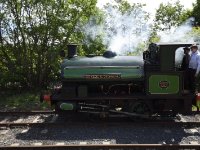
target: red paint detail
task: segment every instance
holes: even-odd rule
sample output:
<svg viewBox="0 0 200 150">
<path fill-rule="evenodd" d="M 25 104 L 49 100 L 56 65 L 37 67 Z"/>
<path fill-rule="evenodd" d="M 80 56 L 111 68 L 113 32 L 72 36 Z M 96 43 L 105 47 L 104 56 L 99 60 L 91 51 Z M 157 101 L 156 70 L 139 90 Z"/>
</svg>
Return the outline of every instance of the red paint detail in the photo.
<svg viewBox="0 0 200 150">
<path fill-rule="evenodd" d="M 160 80 L 159 85 L 161 88 L 165 88 L 169 87 L 169 82 L 167 81 L 161 81 Z"/>
<path fill-rule="evenodd" d="M 200 94 L 199 92 L 196 96 L 196 101 L 200 101 Z"/>
<path fill-rule="evenodd" d="M 50 99 L 50 95 L 43 95 L 43 100 L 47 102 L 50 102 L 51 98 Z"/>
</svg>

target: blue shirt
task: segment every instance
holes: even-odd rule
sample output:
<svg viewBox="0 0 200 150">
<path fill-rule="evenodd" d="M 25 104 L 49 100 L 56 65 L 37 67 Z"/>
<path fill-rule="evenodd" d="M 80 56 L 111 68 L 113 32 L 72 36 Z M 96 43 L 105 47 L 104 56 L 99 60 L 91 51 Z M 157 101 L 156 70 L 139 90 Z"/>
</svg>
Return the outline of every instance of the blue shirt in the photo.
<svg viewBox="0 0 200 150">
<path fill-rule="evenodd" d="M 191 68 L 197 70 L 196 73 L 197 75 L 199 73 L 200 69 L 200 52 L 197 50 L 196 52 L 191 54 L 191 56 L 189 64 L 189 68 Z"/>
</svg>

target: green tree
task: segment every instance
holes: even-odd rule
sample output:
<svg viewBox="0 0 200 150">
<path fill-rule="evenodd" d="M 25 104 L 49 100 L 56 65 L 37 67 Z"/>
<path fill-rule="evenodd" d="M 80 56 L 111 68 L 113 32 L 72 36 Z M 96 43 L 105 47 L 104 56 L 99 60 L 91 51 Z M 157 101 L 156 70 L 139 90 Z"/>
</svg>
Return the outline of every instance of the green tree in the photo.
<svg viewBox="0 0 200 150">
<path fill-rule="evenodd" d="M 196 0 L 196 2 L 197 3 L 193 4 L 193 7 L 192 16 L 195 17 L 195 21 L 197 26 L 200 26 L 200 0 Z"/>
<path fill-rule="evenodd" d="M 179 26 L 185 22 L 185 21 L 191 17 L 191 10 L 185 9 L 184 10 L 184 6 L 180 4 L 180 1 L 176 1 L 175 3 L 169 3 L 169 2 L 166 4 L 161 3 L 159 7 L 156 11 L 154 23 L 152 26 L 151 34 L 149 40 L 151 42 L 159 42 L 160 39 L 158 35 L 156 34 L 160 31 L 169 31 L 172 29 L 170 28 L 175 28 Z"/>
<path fill-rule="evenodd" d="M 176 27 L 180 25 L 190 17 L 191 13 L 191 11 L 189 10 L 185 10 L 183 6 L 183 5 L 180 4 L 180 1 L 176 1 L 175 3 L 169 3 L 169 2 L 166 4 L 161 3 L 159 7 L 156 11 L 155 20 L 155 24 L 154 28 L 157 30 L 169 30 L 173 27 Z"/>
<path fill-rule="evenodd" d="M 1 85 L 10 82 L 19 82 L 23 86 L 28 87 L 43 86 L 49 81 L 55 78 L 58 73 L 59 65 L 59 59 L 58 54 L 61 49 L 66 49 L 66 45 L 71 42 L 80 42 L 81 40 L 80 32 L 78 32 L 77 28 L 85 24 L 89 20 L 90 16 L 94 15 L 96 11 L 96 0 L 92 1 L 86 0 L 41 0 L 43 1 L 35 0 L 1 0 L 0 5 L 1 9 L 0 14 L 0 51 L 0 65 L 3 69 L 3 73 L 0 74 L 1 81 Z"/>
</svg>

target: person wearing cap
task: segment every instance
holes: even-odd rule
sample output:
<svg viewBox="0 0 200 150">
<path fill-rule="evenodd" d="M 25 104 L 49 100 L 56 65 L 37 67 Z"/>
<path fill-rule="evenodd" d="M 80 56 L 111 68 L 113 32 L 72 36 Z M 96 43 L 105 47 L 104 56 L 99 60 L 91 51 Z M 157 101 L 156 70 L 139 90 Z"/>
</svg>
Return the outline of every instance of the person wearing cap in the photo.
<svg viewBox="0 0 200 150">
<path fill-rule="evenodd" d="M 190 48 L 189 47 L 185 47 L 183 48 L 184 50 L 184 55 L 181 66 L 181 70 L 185 71 L 186 70 L 189 68 L 190 54 L 189 56 Z"/>
<path fill-rule="evenodd" d="M 181 66 L 181 71 L 184 71 L 184 88 L 185 90 L 189 90 L 189 84 L 188 80 L 189 74 L 188 67 L 189 69 L 190 54 L 189 56 L 190 48 L 189 47 L 185 47 L 183 48 L 184 50 L 184 55 Z"/>
<path fill-rule="evenodd" d="M 196 89 L 196 82 L 195 84 L 196 78 L 197 78 L 200 71 L 200 52 L 198 50 L 198 46 L 195 44 L 194 43 L 191 47 L 191 57 L 189 63 L 189 78 L 190 88 L 191 92 L 197 92 L 195 91 Z"/>
</svg>

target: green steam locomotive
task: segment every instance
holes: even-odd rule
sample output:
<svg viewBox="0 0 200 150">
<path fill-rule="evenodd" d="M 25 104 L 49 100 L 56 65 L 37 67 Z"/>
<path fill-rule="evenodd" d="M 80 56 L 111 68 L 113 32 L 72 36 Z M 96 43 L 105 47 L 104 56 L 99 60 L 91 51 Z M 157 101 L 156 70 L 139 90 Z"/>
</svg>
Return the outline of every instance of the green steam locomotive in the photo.
<svg viewBox="0 0 200 150">
<path fill-rule="evenodd" d="M 61 111 L 83 112 L 105 114 L 115 113 L 141 117 L 148 117 L 155 113 L 160 114 L 167 112 L 168 114 L 170 112 L 174 114 L 179 113 L 190 114 L 192 110 L 192 103 L 195 98 L 195 93 L 188 92 L 184 93 L 184 80 L 183 71 L 180 71 L 180 63 L 181 61 L 176 58 L 179 53 L 177 53 L 178 48 L 191 46 L 192 44 L 183 43 L 173 44 L 157 44 L 153 43 L 149 45 L 148 50 L 143 53 L 143 56 L 117 56 L 115 52 L 107 51 L 101 56 L 90 55 L 82 57 L 77 56 L 76 49 L 77 45 L 68 45 L 68 56 L 66 57 L 61 65 L 62 86 L 56 87 L 51 94 L 45 94 L 41 96 L 41 100 L 50 101 L 52 105 L 55 105 L 56 110 Z"/>
</svg>

